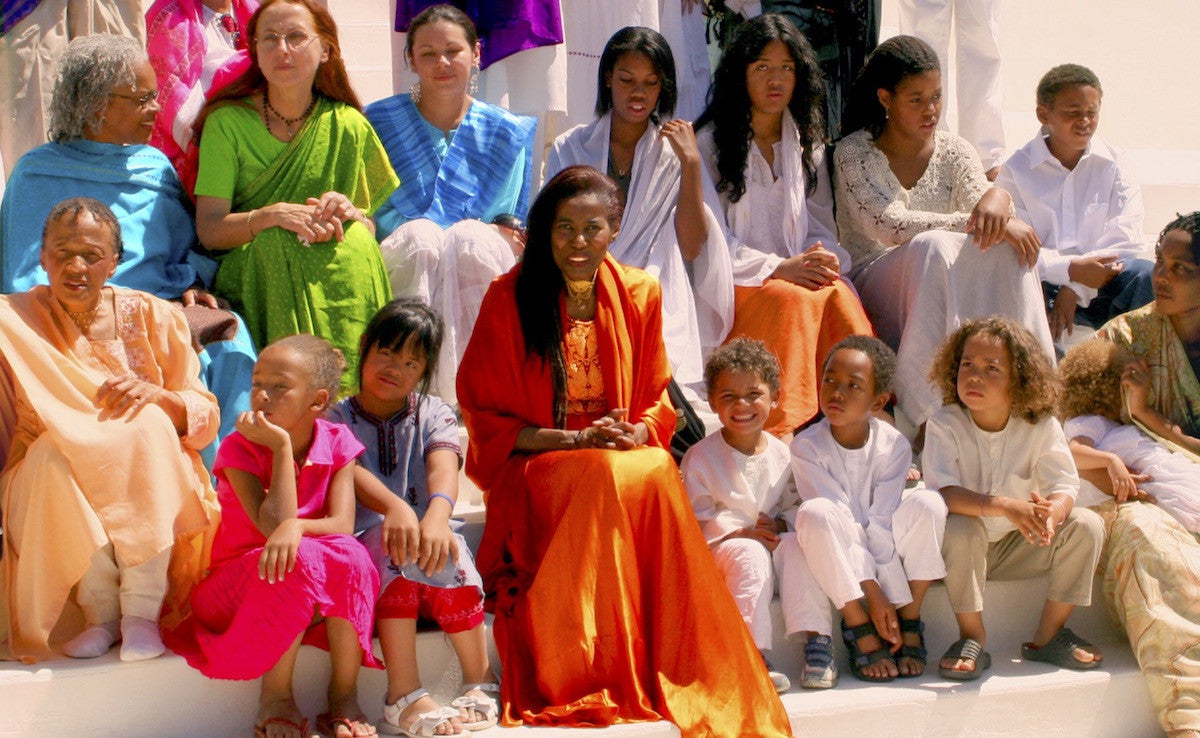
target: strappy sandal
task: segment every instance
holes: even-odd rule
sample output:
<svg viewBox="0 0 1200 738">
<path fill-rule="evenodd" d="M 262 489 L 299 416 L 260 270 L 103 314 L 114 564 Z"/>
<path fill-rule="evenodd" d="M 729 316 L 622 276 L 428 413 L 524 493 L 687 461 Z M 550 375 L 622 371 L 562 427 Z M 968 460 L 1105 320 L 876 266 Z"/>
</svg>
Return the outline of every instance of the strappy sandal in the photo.
<svg viewBox="0 0 1200 738">
<path fill-rule="evenodd" d="M 418 714 L 415 719 L 406 726 L 400 724 L 401 715 L 406 708 L 418 700 L 430 694 L 423 688 L 419 688 L 390 704 L 384 704 L 381 722 L 378 725 L 378 730 L 386 734 L 408 736 L 412 738 L 427 738 L 439 735 L 436 731 L 441 726 L 459 718 L 459 711 L 452 707 L 440 707 L 434 710 Z M 440 736 L 459 736 L 466 735 L 467 731 L 464 729 L 454 733 L 439 734 Z"/>
<path fill-rule="evenodd" d="M 880 677 L 866 674 L 864 670 L 871 665 L 886 660 L 893 661 L 892 655 L 887 648 L 872 622 L 868 621 L 858 626 L 851 627 L 842 622 L 842 634 L 850 659 L 851 672 L 857 679 L 868 682 L 883 683 L 893 681 L 895 677 L 889 676 Z M 877 638 L 881 644 L 879 648 L 869 652 L 863 652 L 858 643 L 859 639 L 872 636 Z"/>
<path fill-rule="evenodd" d="M 924 636 L 925 625 L 919 617 L 914 619 L 899 618 L 899 628 L 902 638 L 904 633 L 916 633 L 919 638 L 919 645 L 910 645 L 903 642 L 895 656 L 897 663 L 899 678 L 914 678 L 924 673 L 924 669 L 927 665 L 928 654 Z M 905 674 L 899 670 L 899 661 L 902 657 L 921 662 L 922 668 L 921 674 Z"/>
<path fill-rule="evenodd" d="M 266 738 L 269 726 L 277 726 L 294 730 L 302 737 L 307 738 L 308 734 L 308 727 L 309 723 L 307 718 L 303 719 L 300 723 L 285 717 L 279 716 L 264 719 L 254 726 L 254 730 L 256 738 Z"/>
<path fill-rule="evenodd" d="M 810 636 L 804 646 L 803 651 L 805 662 L 800 687 L 807 689 L 828 689 L 836 686 L 838 679 L 838 672 L 833 655 L 832 638 L 827 635 L 815 634 Z"/>
<path fill-rule="evenodd" d="M 335 716 L 330 713 L 321 713 L 316 717 L 315 724 L 318 733 L 336 738 L 338 727 L 343 728 L 355 738 L 371 738 L 377 735 L 376 728 L 365 719 L 357 720 L 344 716 Z M 358 732 L 362 728 L 370 729 L 368 733 Z"/>
<path fill-rule="evenodd" d="M 1075 634 L 1064 625 L 1046 645 L 1039 647 L 1030 642 L 1022 644 L 1022 655 L 1025 660 L 1044 662 L 1072 670 L 1089 670 L 1099 666 L 1103 657 L 1094 651 L 1094 646 Z M 1091 662 L 1082 661 L 1075 656 L 1075 649 L 1081 649 L 1094 654 L 1096 658 Z"/>
<path fill-rule="evenodd" d="M 460 719 L 465 729 L 469 731 L 481 731 L 496 725 L 498 720 L 500 687 L 498 683 L 492 682 L 481 682 L 464 684 L 459 697 L 453 700 L 450 705 L 460 711 Z M 482 720 L 470 722 L 461 719 L 462 711 L 473 711 L 484 716 Z M 482 692 L 484 696 L 468 694 L 473 691 Z"/>
<path fill-rule="evenodd" d="M 979 642 L 971 638 L 965 638 L 954 641 L 942 656 L 942 660 L 973 660 L 974 668 L 970 670 L 961 670 L 943 666 L 939 663 L 938 672 L 942 678 L 959 681 L 971 681 L 979 678 L 984 670 L 988 669 L 991 664 L 991 658 L 989 653 L 985 651 Z"/>
</svg>

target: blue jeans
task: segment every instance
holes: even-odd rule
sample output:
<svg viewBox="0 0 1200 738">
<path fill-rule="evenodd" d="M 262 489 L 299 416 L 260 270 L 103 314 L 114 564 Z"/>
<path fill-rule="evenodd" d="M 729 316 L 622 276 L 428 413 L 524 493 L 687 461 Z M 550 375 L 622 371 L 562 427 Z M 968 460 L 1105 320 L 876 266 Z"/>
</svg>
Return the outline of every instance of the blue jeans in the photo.
<svg viewBox="0 0 1200 738">
<path fill-rule="evenodd" d="M 1141 307 L 1151 302 L 1154 298 L 1152 283 L 1153 262 L 1143 259 L 1125 261 L 1123 270 L 1102 287 L 1087 307 L 1077 308 L 1074 323 L 1097 329 L 1113 317 Z M 1061 287 L 1043 281 L 1043 291 L 1048 311 L 1053 308 L 1054 301 Z"/>
</svg>

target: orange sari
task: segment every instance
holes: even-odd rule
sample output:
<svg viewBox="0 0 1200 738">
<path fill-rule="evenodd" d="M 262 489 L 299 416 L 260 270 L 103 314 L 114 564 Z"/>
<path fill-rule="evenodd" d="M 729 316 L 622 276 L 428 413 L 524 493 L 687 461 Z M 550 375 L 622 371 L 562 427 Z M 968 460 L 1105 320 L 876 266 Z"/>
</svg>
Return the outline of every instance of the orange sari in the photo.
<svg viewBox="0 0 1200 738">
<path fill-rule="evenodd" d="M 678 725 L 684 736 L 790 736 L 788 719 L 694 519 L 676 467 L 666 451 L 676 418 L 665 392 L 670 374 L 661 335 L 660 289 L 656 280 L 639 270 L 620 266 L 609 256 L 597 277 L 596 325 L 608 408 L 628 408 L 630 422 L 645 422 L 651 434 L 647 446 L 631 451 L 590 449 L 529 454 L 513 452 L 518 432 L 526 426 L 553 427 L 553 393 L 549 366 L 526 353 L 515 301 L 515 270 L 495 281 L 487 294 L 459 372 L 458 393 L 470 438 L 466 472 L 485 492 L 489 515 L 476 561 L 484 580 L 488 609 L 495 613 L 494 632 L 504 671 L 502 690 L 504 724 L 593 726 L 666 719 Z"/>
<path fill-rule="evenodd" d="M 819 290 L 813 290 L 773 277 L 757 287 L 735 286 L 734 322 L 728 338 L 745 337 L 761 340 L 776 354 L 782 368 L 779 398 L 766 423 L 766 430 L 777 436 L 789 433 L 818 414 L 817 396 L 825 358 L 830 350 L 837 342 L 850 335 L 875 335 L 870 322 L 852 287 L 841 279 Z"/>
</svg>

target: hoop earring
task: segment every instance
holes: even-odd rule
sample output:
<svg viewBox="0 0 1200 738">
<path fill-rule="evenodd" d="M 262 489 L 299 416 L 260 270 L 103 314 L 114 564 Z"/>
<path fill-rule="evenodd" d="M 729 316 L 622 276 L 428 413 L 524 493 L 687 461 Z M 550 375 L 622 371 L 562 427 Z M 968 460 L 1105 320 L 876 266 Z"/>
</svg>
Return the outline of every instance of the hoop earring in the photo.
<svg viewBox="0 0 1200 738">
<path fill-rule="evenodd" d="M 473 67 L 471 71 L 467 87 L 467 92 L 468 96 L 473 97 L 478 93 L 478 80 L 480 71 L 478 67 Z"/>
<path fill-rule="evenodd" d="M 413 82 L 410 88 L 410 98 L 413 104 L 419 103 L 421 96 L 421 91 L 420 82 L 419 79 Z"/>
</svg>

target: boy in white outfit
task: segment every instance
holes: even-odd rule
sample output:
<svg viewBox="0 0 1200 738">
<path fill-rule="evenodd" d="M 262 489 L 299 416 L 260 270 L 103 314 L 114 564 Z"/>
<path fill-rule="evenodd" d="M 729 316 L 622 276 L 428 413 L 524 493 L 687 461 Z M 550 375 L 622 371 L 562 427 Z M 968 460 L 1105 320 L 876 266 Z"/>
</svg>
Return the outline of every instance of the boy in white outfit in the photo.
<svg viewBox="0 0 1200 738">
<path fill-rule="evenodd" d="M 772 628 L 769 607 L 774 591 L 772 558 L 784 534 L 793 525 L 798 499 L 791 469 L 790 454 L 786 444 L 763 430 L 781 387 L 779 364 L 762 342 L 740 337 L 715 350 L 706 363 L 705 380 L 709 402 L 722 424 L 722 429 L 692 446 L 682 460 L 681 471 L 691 503 L 717 563 L 758 648 L 764 652 L 772 647 Z M 772 681 L 779 693 L 791 688 L 787 676 L 768 667 Z"/>
<path fill-rule="evenodd" d="M 919 609 L 931 583 L 947 573 L 940 553 L 947 509 L 939 494 L 921 487 L 904 491 L 913 453 L 908 442 L 894 427 L 876 418 L 890 396 L 896 356 L 884 343 L 873 337 L 851 336 L 836 344 L 827 357 L 819 390 L 819 402 L 824 418 L 798 435 L 790 445 L 797 489 L 803 501 L 795 519 L 795 535 L 781 543 L 775 557 L 787 561 L 787 573 L 779 587 L 789 635 L 806 633 L 804 687 L 831 687 L 837 680 L 832 661 L 832 605 L 842 613 L 843 632 L 854 675 L 862 680 L 880 682 L 923 674 L 927 657 Z"/>
<path fill-rule="evenodd" d="M 1117 151 L 1094 133 L 1099 123 L 1102 93 L 1099 79 L 1090 69 L 1076 64 L 1062 64 L 1045 73 L 1036 89 L 1036 114 L 1041 127 L 1035 137 L 1006 161 L 995 184 L 1011 194 L 1017 217 L 1032 225 L 1043 245 L 1038 255 L 1038 269 L 1047 303 L 1051 332 L 1056 342 L 1077 323 L 1098 328 L 1113 317 L 1145 305 L 1154 298 L 1151 280 L 1152 264 L 1145 249 L 1144 209 L 1139 186 L 1133 182 Z"/>
</svg>

